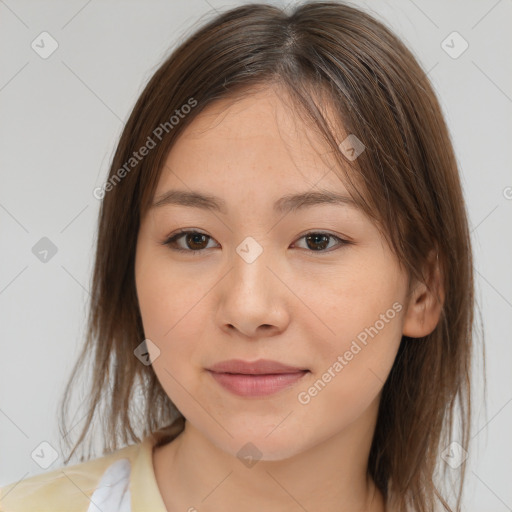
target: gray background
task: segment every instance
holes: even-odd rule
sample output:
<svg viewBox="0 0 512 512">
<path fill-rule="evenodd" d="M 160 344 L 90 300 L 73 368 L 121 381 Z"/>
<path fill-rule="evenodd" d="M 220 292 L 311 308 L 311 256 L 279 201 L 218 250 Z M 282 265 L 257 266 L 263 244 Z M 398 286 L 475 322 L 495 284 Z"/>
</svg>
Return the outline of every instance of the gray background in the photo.
<svg viewBox="0 0 512 512">
<path fill-rule="evenodd" d="M 0 486 L 46 471 L 31 458 L 31 453 L 45 441 L 58 448 L 57 404 L 83 338 L 99 202 L 91 193 L 106 180 L 109 163 L 124 122 L 147 80 L 175 44 L 198 26 L 200 16 L 244 3 L 211 0 L 163 1 L 55 1 L 49 2 L 0 0 L 0 229 L 0 310 L 2 327 L 0 369 Z M 487 357 L 488 398 L 483 398 L 481 344 L 478 340 L 475 356 L 475 413 L 465 511 L 512 511 L 512 443 L 510 432 L 512 421 L 511 331 L 512 327 L 511 226 L 512 214 L 511 131 L 512 94 L 511 49 L 512 0 L 446 1 L 393 0 L 392 2 L 354 2 L 385 22 L 409 45 L 429 75 L 438 94 L 452 134 L 469 211 L 475 255 L 477 297 L 484 322 Z M 441 43 L 455 30 L 468 42 L 469 48 L 456 59 L 447 54 Z M 30 46 L 46 30 L 59 43 L 56 51 L 44 60 Z M 42 237 L 50 238 L 58 252 L 44 264 L 31 251 Z M 62 467 L 60 455 L 47 470 Z"/>
</svg>

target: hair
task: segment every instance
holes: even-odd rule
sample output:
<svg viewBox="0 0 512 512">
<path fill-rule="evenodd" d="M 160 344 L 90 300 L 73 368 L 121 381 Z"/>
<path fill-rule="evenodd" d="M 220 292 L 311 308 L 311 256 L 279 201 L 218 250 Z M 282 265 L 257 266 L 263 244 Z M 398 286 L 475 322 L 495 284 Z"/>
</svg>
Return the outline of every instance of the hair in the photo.
<svg viewBox="0 0 512 512">
<path fill-rule="evenodd" d="M 399 510 L 431 511 L 440 501 L 445 510 L 452 511 L 435 480 L 440 454 L 454 438 L 467 452 L 470 433 L 474 295 L 472 251 L 465 203 L 451 140 L 438 100 L 426 75 L 409 49 L 382 22 L 352 6 L 337 2 L 309 2 L 297 5 L 289 12 L 267 4 L 249 4 L 219 13 L 180 43 L 150 78 L 127 121 L 114 154 L 100 208 L 86 339 L 73 369 L 60 405 L 60 428 L 63 440 L 70 434 L 66 419 L 72 387 L 89 358 L 92 362 L 92 381 L 84 401 L 86 421 L 65 463 L 92 432 L 93 420 L 101 418 L 105 453 L 159 431 L 168 432 L 168 441 L 183 430 L 184 418 L 162 388 L 152 368 L 134 358 L 134 351 L 145 338 L 137 299 L 134 271 L 136 243 L 141 220 L 149 208 L 168 154 L 179 135 L 205 107 L 220 99 L 248 97 L 260 87 L 272 87 L 287 92 L 296 113 L 313 122 L 332 149 L 340 167 L 335 170 L 363 211 L 373 219 L 410 278 L 430 284 L 433 260 L 438 266 L 445 295 L 438 325 L 428 336 L 412 339 L 403 335 L 396 359 L 382 390 L 377 422 L 368 462 L 368 473 L 385 498 L 396 496 Z M 366 148 L 355 161 L 345 158 L 338 145 L 347 134 L 355 134 Z M 460 508 L 467 461 L 459 467 L 456 510 Z M 158 138 L 158 143 L 134 164 L 134 153 Z"/>
</svg>

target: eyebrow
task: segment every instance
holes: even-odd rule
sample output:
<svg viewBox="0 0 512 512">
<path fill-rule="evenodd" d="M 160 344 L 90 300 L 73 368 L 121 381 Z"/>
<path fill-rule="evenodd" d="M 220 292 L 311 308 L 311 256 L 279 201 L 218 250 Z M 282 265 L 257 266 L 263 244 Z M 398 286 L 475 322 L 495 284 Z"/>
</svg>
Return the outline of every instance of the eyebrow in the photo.
<svg viewBox="0 0 512 512">
<path fill-rule="evenodd" d="M 333 204 L 337 206 L 349 206 L 353 208 L 359 208 L 354 200 L 349 196 L 326 190 L 322 192 L 312 192 L 308 191 L 300 193 L 286 195 L 276 200 L 273 206 L 275 212 L 283 214 L 318 205 Z M 215 196 L 194 191 L 170 190 L 156 198 L 151 208 L 156 208 L 167 205 L 174 205 L 192 207 L 227 214 L 226 202 L 222 199 Z"/>
</svg>

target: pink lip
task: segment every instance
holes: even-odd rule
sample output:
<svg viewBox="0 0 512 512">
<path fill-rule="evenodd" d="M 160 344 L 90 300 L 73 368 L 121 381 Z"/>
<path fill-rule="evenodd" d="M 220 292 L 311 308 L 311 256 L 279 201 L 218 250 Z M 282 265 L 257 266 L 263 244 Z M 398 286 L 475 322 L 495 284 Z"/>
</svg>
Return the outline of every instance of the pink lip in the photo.
<svg viewBox="0 0 512 512">
<path fill-rule="evenodd" d="M 232 373 L 252 375 L 263 374 L 271 374 L 294 373 L 306 370 L 306 368 L 296 367 L 285 365 L 276 361 L 262 359 L 252 362 L 248 362 L 237 359 L 230 360 L 224 361 L 215 364 L 208 368 L 208 370 L 219 373 Z"/>
<path fill-rule="evenodd" d="M 309 370 L 290 366 L 273 361 L 265 360 L 259 360 L 251 363 L 240 360 L 231 360 L 215 364 L 208 371 L 216 381 L 226 389 L 239 396 L 252 397 L 269 395 L 277 392 L 292 385 L 303 377 Z"/>
</svg>

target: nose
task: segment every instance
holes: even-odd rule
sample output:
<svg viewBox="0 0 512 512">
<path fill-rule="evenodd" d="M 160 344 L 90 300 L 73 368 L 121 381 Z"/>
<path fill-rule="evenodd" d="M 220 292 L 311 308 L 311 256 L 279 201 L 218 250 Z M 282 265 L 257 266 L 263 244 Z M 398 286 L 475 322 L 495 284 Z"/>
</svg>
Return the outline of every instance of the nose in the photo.
<svg viewBox="0 0 512 512">
<path fill-rule="evenodd" d="M 235 331 L 247 338 L 256 339 L 273 336 L 285 330 L 289 320 L 289 292 L 286 287 L 277 276 L 279 265 L 264 251 L 253 260 L 237 254 L 232 258 L 232 268 L 220 285 L 217 291 L 218 297 L 217 321 L 221 328 L 233 335 Z"/>
</svg>

